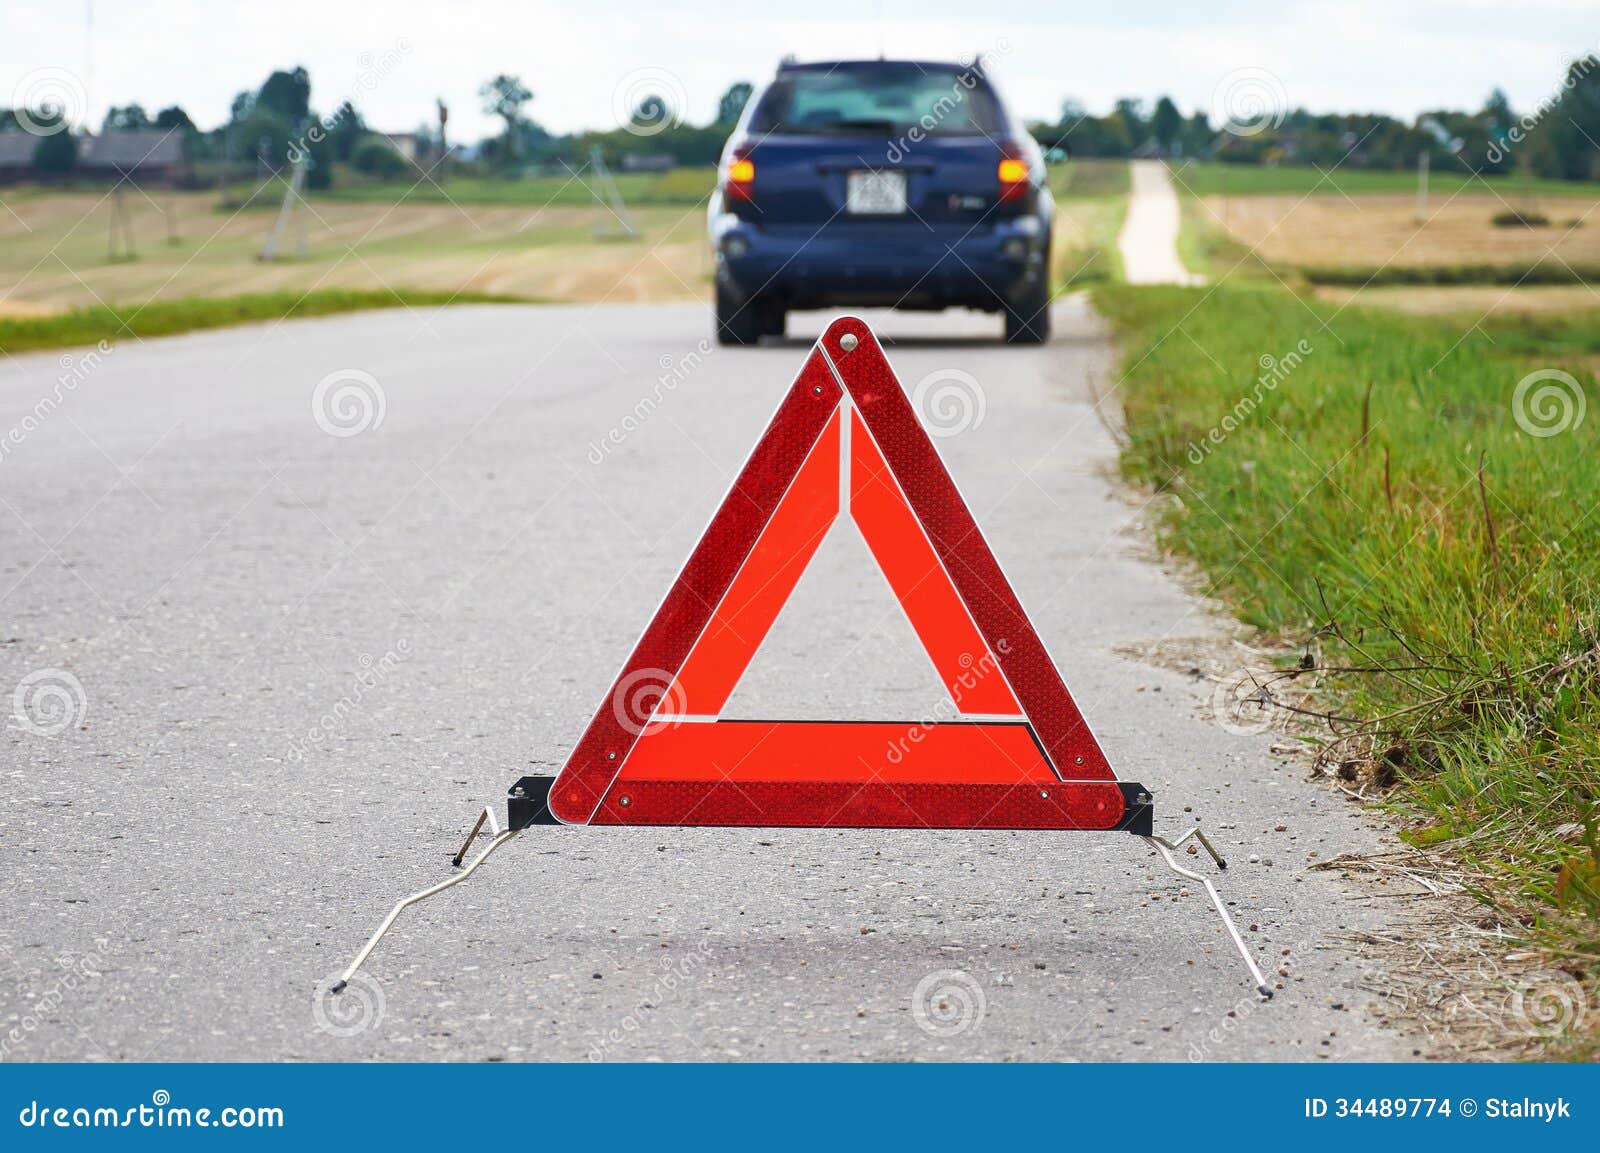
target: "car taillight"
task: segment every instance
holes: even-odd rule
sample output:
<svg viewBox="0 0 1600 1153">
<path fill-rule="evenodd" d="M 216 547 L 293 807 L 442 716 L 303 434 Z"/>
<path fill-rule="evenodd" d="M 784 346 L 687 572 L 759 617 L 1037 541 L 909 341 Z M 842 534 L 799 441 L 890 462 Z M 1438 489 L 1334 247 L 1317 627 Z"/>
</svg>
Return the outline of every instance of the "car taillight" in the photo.
<svg viewBox="0 0 1600 1153">
<path fill-rule="evenodd" d="M 753 184 L 755 176 L 754 162 L 747 157 L 736 152 L 727 166 L 725 184 L 726 192 L 730 198 L 747 201 L 753 200 Z"/>
<path fill-rule="evenodd" d="M 1025 161 L 1011 157 L 1000 159 L 998 167 L 999 198 L 1002 202 L 1015 200 L 1024 197 L 1029 186 L 1029 170 Z"/>
</svg>

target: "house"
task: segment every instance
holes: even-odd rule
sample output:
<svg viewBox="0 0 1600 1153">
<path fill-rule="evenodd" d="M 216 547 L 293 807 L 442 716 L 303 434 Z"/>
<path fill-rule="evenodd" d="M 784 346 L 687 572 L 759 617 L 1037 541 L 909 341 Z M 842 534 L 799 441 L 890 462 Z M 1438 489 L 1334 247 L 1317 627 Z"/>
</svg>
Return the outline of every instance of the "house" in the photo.
<svg viewBox="0 0 1600 1153">
<path fill-rule="evenodd" d="M 2 131 L 0 135 L 0 184 L 11 183 L 31 178 L 34 150 L 40 138 L 29 133 L 20 131 Z"/>
<path fill-rule="evenodd" d="M 372 131 L 370 135 L 386 142 L 405 159 L 415 164 L 421 164 L 430 146 L 425 138 L 414 132 L 399 132 L 395 133 Z"/>
<path fill-rule="evenodd" d="M 77 157 L 70 176 L 101 177 L 112 181 L 127 177 L 142 183 L 162 183 L 183 184 L 192 181 L 192 172 L 185 154 L 182 130 L 138 129 L 77 137 Z M 0 131 L 0 184 L 39 179 L 41 174 L 34 168 L 34 155 L 42 137 L 25 131 Z"/>
<path fill-rule="evenodd" d="M 80 138 L 76 168 L 79 173 L 116 178 L 128 176 L 142 183 L 153 182 L 182 183 L 189 177 L 189 166 L 185 156 L 183 131 L 179 129 L 142 128 L 122 131 L 110 131 L 97 136 L 87 135 Z"/>
</svg>

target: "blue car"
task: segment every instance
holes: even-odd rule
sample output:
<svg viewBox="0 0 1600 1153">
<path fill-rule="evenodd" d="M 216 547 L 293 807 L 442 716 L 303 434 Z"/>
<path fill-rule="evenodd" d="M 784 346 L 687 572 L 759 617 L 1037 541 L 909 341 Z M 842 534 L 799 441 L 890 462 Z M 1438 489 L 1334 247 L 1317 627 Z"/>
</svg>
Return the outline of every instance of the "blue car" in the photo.
<svg viewBox="0 0 1600 1153">
<path fill-rule="evenodd" d="M 783 335 L 788 310 L 855 306 L 926 310 L 966 307 L 1004 314 L 1005 338 L 1014 343 L 1039 343 L 1049 336 L 1050 254 L 1053 205 L 1041 150 L 1022 125 L 1008 113 L 980 65 L 877 60 L 782 65 L 771 82 L 752 96 L 724 149 L 709 212 L 709 231 L 715 249 L 717 338 L 722 344 L 750 344 L 767 335 Z"/>
</svg>

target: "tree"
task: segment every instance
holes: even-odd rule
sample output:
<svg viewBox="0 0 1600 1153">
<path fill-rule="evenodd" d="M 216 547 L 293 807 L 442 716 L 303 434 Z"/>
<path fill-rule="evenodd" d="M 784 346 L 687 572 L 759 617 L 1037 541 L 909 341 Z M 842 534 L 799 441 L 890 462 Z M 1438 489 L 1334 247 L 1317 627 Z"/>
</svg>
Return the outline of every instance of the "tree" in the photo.
<svg viewBox="0 0 1600 1153">
<path fill-rule="evenodd" d="M 1135 150 L 1145 142 L 1149 135 L 1148 126 L 1143 113 L 1143 101 L 1132 98 L 1123 98 L 1116 101 L 1114 115 L 1120 119 Z"/>
<path fill-rule="evenodd" d="M 736 123 L 753 92 L 751 83 L 740 81 L 731 85 L 720 98 L 716 121 L 717 125 L 732 125 Z"/>
<path fill-rule="evenodd" d="M 1153 112 L 1151 129 L 1164 154 L 1171 154 L 1183 125 L 1182 115 L 1172 100 L 1164 94 L 1158 101 Z"/>
<path fill-rule="evenodd" d="M 507 160 L 515 153 L 516 128 L 521 120 L 521 108 L 533 99 L 533 94 L 522 82 L 519 77 L 500 73 L 478 90 L 484 114 L 501 118 L 505 124 L 504 138 L 506 142 Z"/>
<path fill-rule="evenodd" d="M 187 135 L 197 133 L 198 129 L 182 107 L 174 105 L 160 111 L 154 121 L 154 127 L 161 129 L 181 129 Z"/>
<path fill-rule="evenodd" d="M 327 133 L 335 157 L 341 161 L 350 161 L 358 144 L 367 131 L 361 116 L 348 100 L 339 106 L 330 121 Z"/>
<path fill-rule="evenodd" d="M 273 71 L 263 84 L 255 99 L 255 108 L 269 111 L 282 117 L 291 124 L 301 124 L 309 115 L 311 85 L 309 75 L 303 67 L 297 67 L 291 71 Z"/>
<path fill-rule="evenodd" d="M 386 180 L 400 176 L 408 169 L 408 161 L 387 141 L 368 135 L 355 148 L 352 159 L 352 166 L 358 171 Z"/>
<path fill-rule="evenodd" d="M 48 174 L 63 174 L 69 172 L 76 163 L 78 144 L 76 137 L 64 127 L 40 137 L 33 151 L 32 164 L 38 172 Z M 60 115 L 33 113 L 30 119 L 42 129 L 49 130 L 60 124 Z"/>
<path fill-rule="evenodd" d="M 102 132 L 135 130 L 150 127 L 151 122 L 143 107 L 136 102 L 122 107 L 113 106 L 108 109 L 102 125 Z"/>
<path fill-rule="evenodd" d="M 653 93 L 643 96 L 633 111 L 630 123 L 634 128 L 656 130 L 668 125 L 672 118 L 672 112 L 666 100 L 662 96 Z"/>
</svg>

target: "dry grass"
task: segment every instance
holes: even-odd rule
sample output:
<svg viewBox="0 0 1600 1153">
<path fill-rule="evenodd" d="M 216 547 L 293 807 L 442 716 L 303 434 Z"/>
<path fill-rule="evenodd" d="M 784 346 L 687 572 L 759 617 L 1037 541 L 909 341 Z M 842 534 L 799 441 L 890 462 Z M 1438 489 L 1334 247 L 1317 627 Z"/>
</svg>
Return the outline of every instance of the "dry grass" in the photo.
<svg viewBox="0 0 1600 1153">
<path fill-rule="evenodd" d="M 1325 284 L 1314 289 L 1316 298 L 1340 305 L 1352 304 L 1382 308 L 1417 316 L 1463 316 L 1470 320 L 1507 316 L 1563 313 L 1600 307 L 1600 287 L 1585 285 L 1539 286 L 1514 288 L 1500 285 L 1423 286 L 1405 285 L 1357 288 Z"/>
<path fill-rule="evenodd" d="M 111 260 L 107 248 L 114 206 L 108 198 L 88 193 L 13 193 L 0 198 L 0 316 L 32 316 L 97 305 L 126 306 L 157 300 L 323 290 L 368 291 L 386 289 L 482 293 L 568 301 L 690 300 L 707 295 L 710 265 L 701 206 L 641 206 L 631 214 L 640 234 L 636 239 L 596 239 L 595 227 L 612 221 L 600 206 L 488 206 L 409 202 L 391 205 L 315 200 L 306 216 L 307 257 L 267 264 L 255 259 L 277 215 L 264 201 L 239 211 L 219 211 L 214 193 L 134 192 L 123 197 L 135 244 L 136 260 Z M 168 243 L 167 211 L 177 215 L 178 243 Z M 294 252 L 292 234 L 284 247 Z"/>
<path fill-rule="evenodd" d="M 1600 263 L 1600 200 L 1508 198 L 1512 208 L 1542 210 L 1552 223 L 1546 228 L 1495 227 L 1490 218 L 1506 210 L 1507 202 L 1494 195 L 1461 195 L 1450 200 L 1434 197 L 1426 223 L 1417 222 L 1415 198 L 1401 195 L 1207 197 L 1208 218 L 1224 224 L 1229 235 L 1273 264 L 1303 267 L 1446 267 L 1468 265 L 1528 266 L 1549 259 L 1590 266 Z"/>
<path fill-rule="evenodd" d="M 333 291 L 459 292 L 566 302 L 703 300 L 710 296 L 711 255 L 705 232 L 704 204 L 640 205 L 630 211 L 639 237 L 621 237 L 614 218 L 598 204 L 511 205 L 463 204 L 415 199 L 392 203 L 314 199 L 305 215 L 307 257 L 268 263 L 256 259 L 275 220 L 279 191 L 267 189 L 243 209 L 221 210 L 213 192 L 128 191 L 123 197 L 137 258 L 111 260 L 107 246 L 114 212 L 112 200 L 96 193 L 11 190 L 0 196 L 0 318 L 41 317 L 94 306 L 135 307 L 154 301 Z M 1057 213 L 1056 272 L 1061 281 L 1106 279 L 1118 275 L 1113 240 L 1126 200 L 1111 195 L 1064 200 Z M 168 243 L 168 211 L 175 216 L 178 241 Z M 292 228 L 283 249 L 293 254 L 297 241 Z"/>
</svg>

